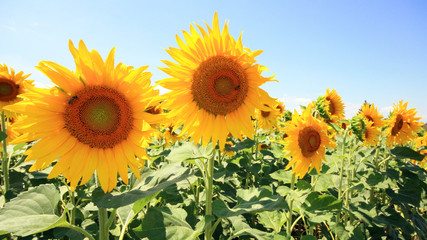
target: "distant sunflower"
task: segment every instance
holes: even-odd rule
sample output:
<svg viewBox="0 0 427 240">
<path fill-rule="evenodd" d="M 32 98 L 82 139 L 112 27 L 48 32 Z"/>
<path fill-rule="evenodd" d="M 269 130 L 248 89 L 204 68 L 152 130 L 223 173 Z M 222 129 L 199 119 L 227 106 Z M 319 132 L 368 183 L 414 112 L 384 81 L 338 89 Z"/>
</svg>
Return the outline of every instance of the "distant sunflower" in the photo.
<svg viewBox="0 0 427 240">
<path fill-rule="evenodd" d="M 415 164 L 420 166 L 422 168 L 427 168 L 427 150 L 420 150 L 419 153 L 425 156 L 423 160 L 421 161 L 411 160 L 411 162 Z M 416 145 L 415 146 L 416 148 L 427 147 L 427 134 L 423 134 L 425 135 L 421 137 L 417 137 L 416 142 L 415 140 Z"/>
<path fill-rule="evenodd" d="M 304 177 L 306 173 L 314 168 L 319 172 L 321 167 L 322 160 L 325 160 L 325 147 L 336 147 L 336 144 L 332 141 L 328 135 L 328 125 L 312 116 L 310 111 L 304 111 L 300 117 L 296 111 L 291 119 L 293 120 L 286 123 L 286 130 L 288 135 L 284 141 L 285 146 L 283 151 L 289 151 L 288 155 L 291 159 L 286 167 L 288 169 L 293 166 L 292 171 L 296 176 L 300 178 Z"/>
<path fill-rule="evenodd" d="M 335 122 L 340 121 L 338 120 L 344 119 L 344 105 L 342 101 L 340 96 L 339 96 L 334 88 L 331 92 L 328 87 L 325 97 L 327 109 L 330 119 L 330 121 Z"/>
<path fill-rule="evenodd" d="M 144 112 L 157 97 L 157 93 L 150 84 L 151 73 L 145 72 L 147 66 L 135 69 L 120 63 L 114 67 L 114 47 L 104 62 L 96 50 L 89 52 L 82 40 L 77 50 L 70 40 L 69 47 L 76 64 L 75 73 L 56 63 L 48 61 L 41 61 L 37 68 L 52 80 L 56 86 L 50 89 L 43 89 L 34 87 L 27 84 L 28 92 L 23 94 L 25 100 L 10 106 L 6 109 L 27 115 L 24 119 L 16 122 L 14 126 L 25 134 L 13 141 L 13 144 L 41 139 L 23 154 L 27 155 L 26 161 L 36 160 L 29 171 L 33 171 L 45 168 L 54 161 L 59 158 L 47 178 L 53 178 L 62 173 L 74 190 L 78 184 L 85 184 L 91 177 L 96 169 L 99 181 L 104 191 L 109 192 L 117 185 L 117 172 L 124 182 L 128 184 L 128 166 L 139 179 L 139 167 L 144 167 L 144 161 L 147 157 L 144 148 L 148 146 L 150 134 L 154 131 L 150 125 L 162 122 L 163 114 L 155 115 Z"/>
<path fill-rule="evenodd" d="M 6 64 L 0 65 L 0 111 L 4 111 L 6 116 L 9 117 L 16 116 L 8 111 L 4 109 L 4 107 L 15 103 L 22 100 L 18 95 L 24 93 L 26 90 L 24 86 L 24 82 L 27 82 L 28 84 L 32 84 L 34 80 L 26 80 L 30 74 L 26 75 L 21 71 L 17 73 L 11 68 L 9 68 Z"/>
<path fill-rule="evenodd" d="M 359 115 L 365 118 L 373 123 L 372 126 L 378 128 L 379 128 L 383 127 L 385 123 L 382 119 L 383 119 L 383 117 L 378 111 L 377 107 L 373 104 L 364 103 L 361 110 L 360 109 Z"/>
<path fill-rule="evenodd" d="M 387 143 L 390 147 L 394 144 L 403 144 L 415 138 L 415 134 L 421 126 L 423 124 L 417 121 L 421 119 L 421 117 L 415 117 L 416 113 L 417 113 L 415 108 L 407 109 L 408 101 L 404 105 L 402 99 L 398 105 L 394 104 L 394 108 L 391 116 L 387 122 L 388 124 L 388 128 L 386 131 Z"/>
<path fill-rule="evenodd" d="M 376 146 L 378 143 L 379 139 L 379 135 L 381 135 L 381 133 L 377 127 L 374 127 L 374 122 L 367 120 L 365 120 L 366 126 L 366 127 L 365 131 L 363 135 L 364 145 L 367 146 Z"/>
<path fill-rule="evenodd" d="M 258 121 L 258 126 L 263 129 L 266 130 L 273 129 L 277 124 L 277 120 L 280 114 L 279 109 L 275 108 L 276 107 L 273 108 L 266 104 L 265 103 L 263 109 L 256 109 L 256 118 Z"/>
<path fill-rule="evenodd" d="M 194 26 L 190 24 L 190 33 L 183 31 L 185 42 L 176 36 L 177 42 L 180 48 L 171 47 L 166 51 L 178 63 L 162 60 L 169 67 L 160 69 L 172 77 L 157 81 L 162 86 L 172 91 L 165 94 L 166 99 L 165 108 L 170 109 L 169 116 L 184 124 L 183 132 L 188 132 L 195 144 L 201 142 L 205 147 L 211 139 L 214 146 L 219 142 L 219 147 L 223 149 L 229 132 L 235 137 L 241 139 L 243 134 L 249 137 L 253 137 L 254 131 L 251 121 L 255 108 L 262 108 L 262 103 L 268 103 L 271 107 L 274 101 L 266 92 L 258 87 L 268 81 L 272 81 L 273 77 L 266 78 L 261 76 L 262 72 L 267 69 L 263 66 L 257 64 L 255 59 L 262 51 L 252 51 L 242 46 L 241 35 L 236 42 L 233 37 L 229 35 L 228 24 L 224 25 L 222 32 L 220 31 L 217 13 L 215 13 L 212 28 L 206 23 L 207 31 L 197 24 L 194 25 L 200 30 L 200 35 Z"/>
<path fill-rule="evenodd" d="M 285 109 L 284 103 L 281 101 L 277 100 L 275 105 L 274 108 L 278 110 L 280 114 L 280 116 L 283 116 Z"/>
</svg>

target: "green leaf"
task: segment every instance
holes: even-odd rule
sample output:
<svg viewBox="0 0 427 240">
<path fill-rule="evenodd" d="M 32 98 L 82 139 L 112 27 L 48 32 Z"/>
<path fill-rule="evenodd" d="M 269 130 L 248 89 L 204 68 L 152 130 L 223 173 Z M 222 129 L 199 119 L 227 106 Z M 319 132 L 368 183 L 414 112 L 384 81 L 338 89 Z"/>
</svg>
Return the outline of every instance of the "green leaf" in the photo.
<svg viewBox="0 0 427 240">
<path fill-rule="evenodd" d="M 56 187 L 52 184 L 46 184 L 44 185 L 40 185 L 19 195 L 4 205 L 4 206 L 0 211 L 0 232 L 10 232 L 18 236 L 26 236 L 40 232 L 46 231 L 53 228 L 66 225 L 65 213 L 62 217 L 55 214 L 55 210 L 58 204 L 60 198 L 60 194 Z"/>
<path fill-rule="evenodd" d="M 213 144 L 209 144 L 206 148 L 199 145 L 195 146 L 193 143 L 187 142 L 173 149 L 170 153 L 166 158 L 168 160 L 174 163 L 178 163 L 187 160 L 193 160 L 203 158 L 208 159 L 212 157 L 214 148 L 213 150 L 212 145 Z"/>
<path fill-rule="evenodd" d="M 258 215 L 258 220 L 264 227 L 273 229 L 274 233 L 279 233 L 283 225 L 287 220 L 286 214 L 283 212 L 277 211 L 273 211 L 267 212 L 269 211 L 263 211 L 265 212 L 260 212 Z"/>
<path fill-rule="evenodd" d="M 141 199 L 151 195 L 167 187 L 177 183 L 186 179 L 194 175 L 194 171 L 190 169 L 176 165 L 169 164 L 164 167 L 156 171 L 148 170 L 141 175 L 142 180 L 135 188 L 135 189 L 128 192 L 122 193 L 117 194 L 117 193 L 112 194 L 112 193 L 105 194 L 102 190 L 98 188 L 93 194 L 93 201 L 98 207 L 109 208 L 117 208 L 131 204 Z"/>
<path fill-rule="evenodd" d="M 229 218 L 233 226 L 234 230 L 231 234 L 233 235 L 228 238 L 229 240 L 234 239 L 240 236 L 252 236 L 259 240 L 268 240 L 273 239 L 273 234 L 261 231 L 261 230 L 251 228 L 246 222 L 245 224 L 245 220 L 243 216 L 234 216 Z"/>
<path fill-rule="evenodd" d="M 342 201 L 337 199 L 333 196 L 325 194 L 319 195 L 318 193 L 312 192 L 307 197 L 301 207 L 306 212 L 304 213 L 308 216 L 308 220 L 312 223 L 319 224 L 322 222 L 331 220 L 334 214 L 341 210 L 342 206 Z"/>
<path fill-rule="evenodd" d="M 400 159 L 404 159 L 407 158 L 419 161 L 421 161 L 423 160 L 425 156 L 412 149 L 407 147 L 397 146 L 391 150 L 391 153 Z"/>
<path fill-rule="evenodd" d="M 0 131 L 0 141 L 2 141 L 7 138 L 7 134 L 2 131 Z"/>
<path fill-rule="evenodd" d="M 276 195 L 272 195 L 270 191 L 266 189 L 261 189 L 254 188 L 246 190 L 241 190 L 241 189 L 237 191 L 238 202 L 234 207 L 230 209 L 226 204 L 226 203 L 220 200 L 215 200 L 212 205 L 213 213 L 219 217 L 224 218 L 241 215 L 241 214 L 262 211 L 270 211 L 284 209 L 289 209 L 288 205 L 284 198 Z"/>
<path fill-rule="evenodd" d="M 127 227 L 132 221 L 139 212 L 153 199 L 157 196 L 159 192 L 156 192 L 135 202 L 134 204 L 121 207 L 117 209 L 117 213 L 123 225 L 123 228 L 127 228 Z"/>
<path fill-rule="evenodd" d="M 291 171 L 287 171 L 280 169 L 282 170 L 279 170 L 270 174 L 270 177 L 276 180 L 280 181 L 284 183 L 291 183 L 292 177 L 292 173 Z"/>
<path fill-rule="evenodd" d="M 187 240 L 185 239 L 191 240 L 195 239 L 200 233 L 196 232 L 192 228 L 185 220 L 187 213 L 182 209 L 177 209 L 165 207 L 157 208 L 153 207 L 149 208 L 139 228 L 133 229 L 136 235 L 140 238 L 146 238 L 150 240 L 178 239 Z"/>
</svg>

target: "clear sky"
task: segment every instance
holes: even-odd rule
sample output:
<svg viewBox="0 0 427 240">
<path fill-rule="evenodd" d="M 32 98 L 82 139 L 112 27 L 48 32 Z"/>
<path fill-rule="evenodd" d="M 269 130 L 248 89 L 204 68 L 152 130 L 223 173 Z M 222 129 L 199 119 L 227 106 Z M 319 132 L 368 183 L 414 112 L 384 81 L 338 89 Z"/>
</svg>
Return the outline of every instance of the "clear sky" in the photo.
<svg viewBox="0 0 427 240">
<path fill-rule="evenodd" d="M 260 64 L 267 66 L 270 70 L 266 75 L 275 74 L 279 82 L 266 83 L 263 87 L 270 95 L 284 101 L 287 109 L 298 108 L 299 103 L 305 105 L 325 93 L 327 88 L 335 89 L 343 100 L 347 117 L 354 115 L 365 100 L 378 106 L 386 118 L 392 106 L 400 100 L 409 101 L 409 108 L 416 108 L 423 122 L 427 122 L 427 1 L 421 0 L 402 1 L 398 0 L 318 1 L 257 1 L 253 0 L 203 1 L 51 1 L 44 0 L 32 1 L 10 1 L 0 0 L 0 63 L 5 63 L 16 70 L 32 74 L 30 78 L 42 85 L 51 86 L 49 79 L 33 67 L 41 60 L 50 60 L 74 70 L 75 66 L 68 48 L 69 38 L 76 44 L 80 39 L 84 40 L 89 49 L 95 49 L 105 58 L 112 47 L 116 47 L 116 63 L 120 62 L 137 67 L 147 65 L 153 74 L 153 82 L 168 76 L 156 68 L 165 66 L 160 60 L 172 60 L 163 49 L 171 46 L 176 47 L 175 34 L 181 35 L 181 30 L 189 31 L 189 24 L 195 22 L 202 24 L 204 20 L 211 25 L 214 12 L 218 12 L 221 26 L 227 18 L 230 23 L 230 32 L 236 39 L 243 30 L 243 45 L 254 50 L 260 49 L 265 50 L 257 59 Z"/>
</svg>

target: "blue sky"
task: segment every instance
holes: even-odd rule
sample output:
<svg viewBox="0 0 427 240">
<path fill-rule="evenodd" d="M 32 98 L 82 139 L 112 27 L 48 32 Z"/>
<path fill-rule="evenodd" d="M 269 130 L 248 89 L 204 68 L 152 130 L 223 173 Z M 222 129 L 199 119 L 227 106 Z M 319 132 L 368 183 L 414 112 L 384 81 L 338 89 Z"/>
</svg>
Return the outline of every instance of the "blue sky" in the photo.
<svg viewBox="0 0 427 240">
<path fill-rule="evenodd" d="M 257 59 L 260 64 L 267 66 L 271 71 L 264 75 L 275 74 L 279 82 L 266 83 L 263 87 L 271 96 L 281 99 L 289 110 L 305 104 L 326 92 L 326 88 L 336 89 L 343 100 L 347 117 L 354 115 L 365 100 L 378 106 L 386 117 L 392 106 L 400 100 L 409 101 L 409 108 L 417 108 L 421 120 L 427 122 L 427 1 L 364 0 L 350 1 L 188 1 L 40 1 L 0 1 L 0 63 L 5 63 L 17 70 L 32 74 L 30 78 L 42 85 L 51 86 L 49 79 L 33 67 L 41 60 L 50 60 L 74 70 L 74 61 L 68 49 L 68 39 L 77 43 L 80 39 L 84 40 L 89 49 L 96 49 L 105 58 L 112 47 L 116 47 L 116 63 L 120 62 L 137 67 L 147 65 L 153 74 L 152 82 L 168 77 L 156 67 L 163 67 L 162 59 L 172 60 L 164 50 L 170 46 L 176 47 L 175 35 L 189 29 L 189 24 L 193 22 L 211 24 L 214 12 L 218 12 L 221 25 L 226 19 L 230 21 L 230 32 L 236 39 L 243 30 L 243 44 L 253 50 L 260 49 L 265 50 Z"/>
</svg>

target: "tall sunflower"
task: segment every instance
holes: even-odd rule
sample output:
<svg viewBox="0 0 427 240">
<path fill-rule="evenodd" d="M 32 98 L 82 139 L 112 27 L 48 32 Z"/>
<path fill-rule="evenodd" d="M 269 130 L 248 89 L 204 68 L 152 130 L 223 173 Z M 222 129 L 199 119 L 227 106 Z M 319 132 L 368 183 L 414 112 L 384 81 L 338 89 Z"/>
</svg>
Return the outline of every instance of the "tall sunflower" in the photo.
<svg viewBox="0 0 427 240">
<path fill-rule="evenodd" d="M 381 128 L 383 127 L 385 123 L 382 119 L 383 117 L 378 111 L 377 107 L 373 104 L 364 103 L 359 113 L 359 115 L 365 118 L 371 122 L 373 123 L 372 126 L 380 129 Z"/>
<path fill-rule="evenodd" d="M 201 142 L 205 147 L 211 139 L 214 146 L 219 142 L 220 149 L 224 147 L 228 133 L 231 132 L 234 137 L 241 138 L 242 133 L 250 137 L 255 133 L 250 118 L 256 108 L 262 108 L 262 103 L 266 103 L 272 106 L 274 101 L 266 92 L 258 87 L 268 81 L 272 81 L 273 77 L 264 78 L 261 74 L 266 68 L 256 63 L 255 57 L 263 51 L 253 51 L 243 47 L 241 36 L 236 41 L 229 33 L 227 22 L 221 32 L 219 25 L 217 13 L 214 13 L 212 28 L 206 23 L 207 31 L 197 24 L 194 24 L 200 32 L 199 34 L 193 25 L 190 25 L 190 33 L 183 31 L 185 42 L 176 36 L 179 48 L 170 47 L 167 52 L 177 63 L 165 60 L 161 61 L 169 67 L 159 68 L 172 77 L 157 81 L 162 87 L 172 90 L 166 94 L 165 108 L 170 109 L 169 116 L 176 119 L 180 124 L 184 124 L 183 132 L 188 132 L 195 144 Z"/>
<path fill-rule="evenodd" d="M 144 167 L 144 160 L 147 156 L 144 147 L 148 147 L 148 140 L 153 130 L 151 126 L 163 120 L 163 114 L 153 115 L 145 111 L 158 96 L 158 91 L 153 90 L 150 81 L 151 73 L 145 71 L 148 66 L 135 69 L 120 63 L 114 67 L 114 47 L 104 62 L 96 50 L 89 51 L 81 40 L 77 50 L 70 40 L 69 48 L 75 60 L 76 68 L 75 73 L 56 63 L 42 60 L 36 68 L 48 76 L 56 86 L 49 89 L 36 88 L 27 84 L 28 92 L 23 94 L 25 100 L 7 107 L 8 110 L 27 115 L 25 118 L 15 123 L 15 127 L 24 134 L 13 141 L 13 144 L 41 139 L 25 152 L 27 156 L 26 161 L 36 160 L 30 169 L 32 171 L 43 169 L 59 158 L 47 178 L 53 178 L 62 173 L 74 190 L 78 184 L 84 184 L 90 179 L 95 170 L 102 188 L 106 192 L 110 191 L 117 185 L 117 172 L 126 184 L 128 183 L 128 166 L 139 179 L 139 167 Z"/>
<path fill-rule="evenodd" d="M 322 160 L 325 159 L 325 147 L 336 147 L 336 145 L 328 135 L 328 125 L 312 116 L 310 111 L 306 109 L 300 117 L 296 111 L 294 114 L 291 121 L 287 122 L 285 126 L 288 136 L 284 141 L 285 146 L 283 151 L 289 151 L 287 154 L 291 159 L 285 169 L 289 169 L 293 165 L 292 171 L 296 176 L 300 178 L 304 177 L 306 173 L 314 168 L 319 172 L 321 167 Z"/>
<path fill-rule="evenodd" d="M 398 105 L 394 104 L 394 108 L 391 116 L 387 122 L 388 127 L 386 131 L 387 140 L 386 142 L 390 147 L 394 144 L 403 144 L 415 138 L 415 134 L 421 126 L 423 124 L 417 121 L 421 119 L 421 117 L 415 117 L 416 113 L 417 113 L 415 108 L 407 109 L 408 101 L 404 105 L 402 99 Z"/>
<path fill-rule="evenodd" d="M 27 82 L 28 84 L 32 84 L 34 80 L 26 80 L 30 74 L 24 75 L 25 74 L 21 71 L 17 73 L 11 68 L 9 68 L 6 64 L 0 65 L 0 111 L 4 111 L 6 116 L 11 117 L 15 115 L 4 109 L 4 107 L 15 103 L 22 100 L 18 95 L 24 93 L 26 90 L 23 82 Z"/>
</svg>

